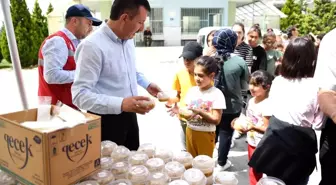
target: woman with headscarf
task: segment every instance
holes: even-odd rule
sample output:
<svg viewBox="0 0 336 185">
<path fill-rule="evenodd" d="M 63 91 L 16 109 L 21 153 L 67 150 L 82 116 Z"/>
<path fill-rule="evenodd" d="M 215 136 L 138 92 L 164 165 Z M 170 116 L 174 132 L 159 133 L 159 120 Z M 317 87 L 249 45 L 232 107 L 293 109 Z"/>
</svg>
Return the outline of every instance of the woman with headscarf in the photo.
<svg viewBox="0 0 336 185">
<path fill-rule="evenodd" d="M 239 57 L 238 55 L 234 54 L 235 47 L 237 42 L 237 34 L 233 30 L 226 28 L 217 31 L 214 35 L 213 41 L 213 45 L 216 49 L 216 57 L 220 57 L 220 73 L 216 77 L 215 82 L 215 86 L 220 89 L 223 93 L 225 97 L 226 103 L 226 108 L 223 112 L 221 122 L 216 130 L 217 137 L 219 137 L 218 162 L 217 171 L 223 171 L 227 169 L 231 166 L 231 162 L 227 159 L 230 148 L 233 131 L 231 124 L 232 120 L 240 115 L 243 105 L 243 101 L 241 93 L 242 90 L 247 90 L 248 86 L 249 71 L 246 63 L 243 58 Z"/>
</svg>

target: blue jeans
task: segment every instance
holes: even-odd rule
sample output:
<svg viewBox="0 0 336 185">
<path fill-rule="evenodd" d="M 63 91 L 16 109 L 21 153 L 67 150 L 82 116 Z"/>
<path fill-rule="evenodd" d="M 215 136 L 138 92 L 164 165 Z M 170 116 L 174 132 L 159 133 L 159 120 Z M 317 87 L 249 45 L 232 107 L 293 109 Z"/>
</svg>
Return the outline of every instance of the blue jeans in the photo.
<svg viewBox="0 0 336 185">
<path fill-rule="evenodd" d="M 230 150 L 231 142 L 233 134 L 233 130 L 231 131 L 227 130 L 219 129 L 219 140 L 218 157 L 218 163 L 220 166 L 224 166 L 226 163 L 228 158 L 228 154 Z"/>
<path fill-rule="evenodd" d="M 217 125 L 216 132 L 216 138 L 220 137 L 219 138 L 218 158 L 218 163 L 220 166 L 224 166 L 225 165 L 228 158 L 228 154 L 230 150 L 231 142 L 234 130 L 231 128 L 231 124 L 232 120 L 238 117 L 239 117 L 240 113 L 235 113 L 237 114 L 222 114 L 222 118 L 220 123 L 218 127 Z"/>
</svg>

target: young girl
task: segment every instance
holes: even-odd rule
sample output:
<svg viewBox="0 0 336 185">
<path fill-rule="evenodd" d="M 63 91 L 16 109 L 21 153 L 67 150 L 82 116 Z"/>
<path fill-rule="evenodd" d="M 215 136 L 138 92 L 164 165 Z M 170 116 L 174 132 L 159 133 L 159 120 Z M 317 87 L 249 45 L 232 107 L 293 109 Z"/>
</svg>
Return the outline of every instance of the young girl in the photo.
<svg viewBox="0 0 336 185">
<path fill-rule="evenodd" d="M 265 49 L 267 57 L 267 61 L 266 68 L 269 73 L 274 76 L 275 75 L 276 63 L 277 62 L 281 60 L 282 55 L 279 51 L 275 49 L 276 36 L 273 32 L 269 32 L 264 35 L 263 40 L 264 49 Z"/>
<path fill-rule="evenodd" d="M 215 54 L 216 50 L 213 46 L 212 41 L 214 37 L 214 33 L 218 30 L 212 30 L 207 36 L 207 46 L 208 47 L 204 48 L 203 53 L 204 56 L 213 56 Z"/>
<path fill-rule="evenodd" d="M 245 39 L 245 26 L 241 23 L 235 23 L 232 28 L 232 29 L 237 35 L 238 36 L 237 41 L 237 45 L 234 52 L 236 54 L 244 59 L 249 68 L 250 69 L 253 63 L 253 57 L 252 48 L 244 41 Z"/>
<path fill-rule="evenodd" d="M 249 87 L 252 97 L 249 101 L 248 106 L 246 112 L 246 119 L 243 115 L 240 118 L 236 119 L 232 122 L 232 127 L 237 130 L 241 132 L 247 132 L 248 150 L 248 158 L 250 159 L 255 149 L 262 137 L 268 126 L 268 122 L 271 115 L 269 107 L 267 103 L 268 94 L 272 83 L 273 78 L 274 77 L 267 72 L 262 70 L 258 70 L 253 73 L 250 80 Z M 250 185 L 256 185 L 260 178 L 262 178 L 262 173 L 258 173 L 250 167 L 249 171 Z"/>
<path fill-rule="evenodd" d="M 261 37 L 262 37 L 260 28 L 256 25 L 251 27 L 248 33 L 248 37 L 247 35 L 249 45 L 252 47 L 253 53 L 253 63 L 251 67 L 251 71 L 250 72 L 252 73 L 257 70 L 262 69 L 262 70 L 266 70 L 266 65 L 267 61 L 266 54 L 265 50 L 259 45 L 259 41 Z"/>
<path fill-rule="evenodd" d="M 318 96 L 319 88 L 313 77 L 315 71 L 316 59 L 316 52 L 314 44 L 310 39 L 298 37 L 292 40 L 286 48 L 280 70 L 280 76 L 276 77 L 273 81 L 268 100 L 271 106 L 272 116 L 269 121 L 269 126 L 251 158 L 249 165 L 254 168 L 257 172 L 264 173 L 269 176 L 274 176 L 284 181 L 288 185 L 307 185 L 308 180 L 316 165 L 317 141 L 315 133 L 313 129 L 320 129 L 322 125 L 323 115 L 319 108 L 318 101 Z"/>
<path fill-rule="evenodd" d="M 212 57 L 202 56 L 196 63 L 194 71 L 195 79 L 197 86 L 190 88 L 186 96 L 185 102 L 189 110 L 191 110 L 193 114 L 192 118 L 187 118 L 186 143 L 187 151 L 192 154 L 193 158 L 199 155 L 207 155 L 212 157 L 213 152 L 215 145 L 215 136 L 216 126 L 220 123 L 222 112 L 226 107 L 225 99 L 223 94 L 220 90 L 213 86 L 213 81 L 215 76 L 218 72 L 218 61 Z M 180 116 L 184 117 L 181 112 L 186 110 L 179 110 L 178 111 L 179 107 L 174 107 L 176 113 L 180 112 Z"/>
</svg>

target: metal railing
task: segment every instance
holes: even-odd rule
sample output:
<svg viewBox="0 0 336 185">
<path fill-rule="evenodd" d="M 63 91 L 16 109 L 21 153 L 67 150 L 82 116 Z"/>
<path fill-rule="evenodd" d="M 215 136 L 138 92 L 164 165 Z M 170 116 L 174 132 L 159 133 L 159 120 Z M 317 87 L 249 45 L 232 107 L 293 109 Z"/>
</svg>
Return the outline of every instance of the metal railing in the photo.
<svg viewBox="0 0 336 185">
<path fill-rule="evenodd" d="M 221 8 L 181 8 L 181 28 L 182 34 L 193 34 L 198 33 L 199 29 L 210 26 L 223 26 L 223 9 Z"/>
</svg>

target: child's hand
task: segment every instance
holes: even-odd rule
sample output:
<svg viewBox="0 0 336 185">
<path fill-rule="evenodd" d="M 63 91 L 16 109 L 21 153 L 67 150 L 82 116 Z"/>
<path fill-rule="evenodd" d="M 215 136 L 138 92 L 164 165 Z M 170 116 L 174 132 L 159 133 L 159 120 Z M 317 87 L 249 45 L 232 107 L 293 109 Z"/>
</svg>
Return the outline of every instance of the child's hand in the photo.
<svg viewBox="0 0 336 185">
<path fill-rule="evenodd" d="M 169 116 L 173 116 L 172 117 L 178 114 L 179 113 L 179 109 L 177 105 L 175 105 L 175 106 L 167 110 L 169 111 L 166 111 L 171 115 Z"/>
<path fill-rule="evenodd" d="M 196 114 L 195 114 L 188 120 L 195 120 L 193 121 L 198 120 L 196 121 L 202 120 L 202 117 L 200 115 Z"/>
<path fill-rule="evenodd" d="M 190 108 L 189 110 L 193 111 L 194 114 L 197 115 L 201 113 L 203 111 L 200 109 L 196 109 Z"/>
<path fill-rule="evenodd" d="M 247 131 L 250 131 L 255 129 L 254 123 L 253 125 L 251 122 L 248 122 L 247 127 Z"/>
<path fill-rule="evenodd" d="M 249 131 L 248 130 L 245 123 L 242 122 L 246 120 L 243 120 L 238 118 L 234 123 L 233 128 L 239 132 L 241 133 L 245 133 Z"/>
</svg>

